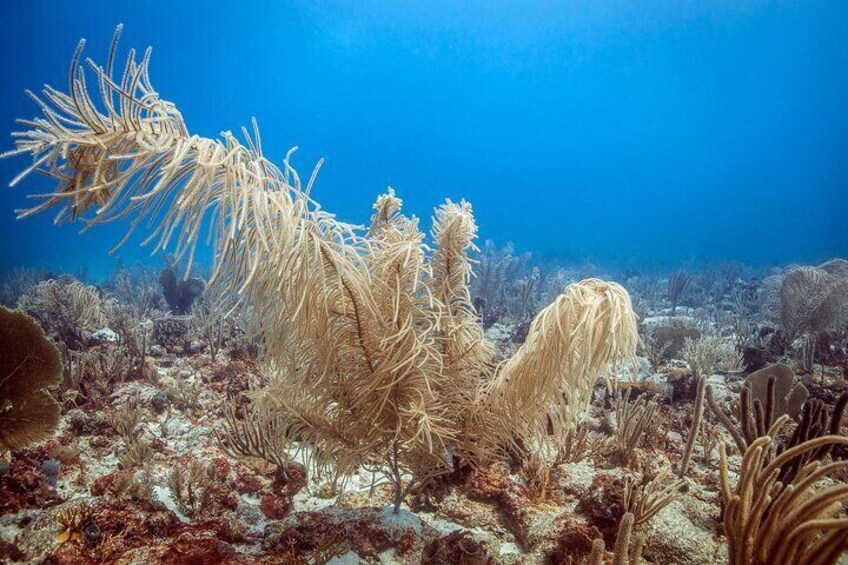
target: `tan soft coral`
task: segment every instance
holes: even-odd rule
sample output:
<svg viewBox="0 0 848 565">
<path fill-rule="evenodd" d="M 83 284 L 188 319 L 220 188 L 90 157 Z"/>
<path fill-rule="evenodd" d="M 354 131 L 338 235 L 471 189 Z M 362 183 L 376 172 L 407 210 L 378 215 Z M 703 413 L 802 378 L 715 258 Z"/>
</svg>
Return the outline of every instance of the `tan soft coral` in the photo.
<svg viewBox="0 0 848 565">
<path fill-rule="evenodd" d="M 191 256 L 207 225 L 216 244 L 212 286 L 239 299 L 252 311 L 253 326 L 260 329 L 272 383 L 256 401 L 257 409 L 283 415 L 285 439 L 311 446 L 310 459 L 316 470 L 331 470 L 337 477 L 364 465 L 383 471 L 395 488 L 397 507 L 410 487 L 406 472 L 420 480 L 451 468 L 449 453 L 479 465 L 512 450 L 545 442 L 550 424 L 558 435 L 569 429 L 587 405 L 591 389 L 601 374 L 634 356 L 637 337 L 635 319 L 627 292 L 617 284 L 592 279 L 572 285 L 532 322 L 526 342 L 508 362 L 496 366 L 468 293 L 476 226 L 470 204 L 446 202 L 434 212 L 432 252 L 416 218 L 402 215 L 402 202 L 391 190 L 377 200 L 370 230 L 365 231 L 337 220 L 310 198 L 315 174 L 304 186 L 286 158 L 281 169 L 265 158 L 257 129 L 241 143 L 228 133 L 218 140 L 189 135 L 177 109 L 158 95 L 149 82 L 147 55 L 140 62 L 130 55 L 123 78 L 112 77 L 114 43 L 105 68 L 95 68 L 100 100 L 93 100 L 77 53 L 71 65 L 69 95 L 48 87 L 38 102 L 45 117 L 26 122 L 31 129 L 18 134 L 15 154 L 30 153 L 34 162 L 15 182 L 34 170 L 61 179 L 59 189 L 33 212 L 54 207 L 61 217 L 76 216 L 89 206 L 98 206 L 86 221 L 93 224 L 131 217 L 132 228 L 145 221 L 156 227 L 148 240 L 157 242 L 158 250 L 174 245 L 176 257 Z M 68 181 L 79 177 L 92 197 L 81 202 L 77 190 L 67 191 Z M 67 158 L 96 146 L 104 149 L 82 160 Z M 108 175 L 95 169 L 108 162 Z"/>
</svg>

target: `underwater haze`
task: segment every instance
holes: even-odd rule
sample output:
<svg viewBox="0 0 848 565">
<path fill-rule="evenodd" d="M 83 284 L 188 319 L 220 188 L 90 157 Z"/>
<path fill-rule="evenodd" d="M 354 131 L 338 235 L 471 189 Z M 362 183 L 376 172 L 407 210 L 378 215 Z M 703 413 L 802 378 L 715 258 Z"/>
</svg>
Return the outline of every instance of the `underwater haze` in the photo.
<svg viewBox="0 0 848 565">
<path fill-rule="evenodd" d="M 23 93 L 47 83 L 66 90 L 68 61 L 80 37 L 88 38 L 85 54 L 102 63 L 115 25 L 124 23 L 121 48 L 154 46 L 150 77 L 164 98 L 177 104 L 192 132 L 209 138 L 258 120 L 267 157 L 280 163 L 290 146 L 300 146 L 293 163 L 305 178 L 321 156 L 326 160 L 313 193 L 322 206 L 347 222 L 367 223 L 374 197 L 391 184 L 404 201 L 406 211 L 427 219 L 445 197 L 472 202 L 482 238 L 515 242 L 516 249 L 567 261 L 663 266 L 735 260 L 751 265 L 811 264 L 848 253 L 845 210 L 848 203 L 848 5 L 844 2 L 402 2 L 145 2 L 7 2 L 0 10 L 4 24 L 0 40 L 0 130 L 16 131 L 15 118 L 36 116 L 39 110 Z M 25 194 L 53 189 L 50 180 L 29 178 L 26 187 L 0 190 L 0 272 L 19 266 L 72 270 L 83 268 L 102 276 L 119 261 L 163 263 L 132 241 L 111 258 L 107 251 L 122 238 L 127 225 L 115 224 L 77 237 L 78 223 L 55 229 L 48 214 L 16 222 L 13 210 L 30 204 Z M 0 178 L 6 184 L 27 164 L 24 158 L 0 160 Z M 2 150 L 13 148 L 13 138 L 3 137 Z"/>
</svg>

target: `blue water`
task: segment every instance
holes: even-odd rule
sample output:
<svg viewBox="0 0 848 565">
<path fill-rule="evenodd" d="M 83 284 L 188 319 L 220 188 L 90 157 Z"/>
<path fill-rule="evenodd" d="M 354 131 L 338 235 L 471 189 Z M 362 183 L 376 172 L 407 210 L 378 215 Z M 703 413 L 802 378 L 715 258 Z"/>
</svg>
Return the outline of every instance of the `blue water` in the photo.
<svg viewBox="0 0 848 565">
<path fill-rule="evenodd" d="M 390 183 L 405 200 L 407 210 L 425 218 L 446 197 L 472 200 L 483 237 L 515 242 L 516 248 L 563 259 L 663 265 L 735 259 L 750 264 L 812 263 L 833 256 L 848 256 L 848 219 L 848 2 L 583 2 L 507 3 L 269 2 L 249 8 L 238 3 L 145 1 L 126 6 L 118 2 L 6 2 L 0 10 L 0 141 L 10 149 L 14 118 L 36 115 L 22 91 L 48 83 L 65 88 L 68 62 L 79 37 L 88 38 L 87 54 L 102 62 L 115 24 L 125 23 L 122 48 L 154 46 L 151 78 L 163 97 L 176 102 L 194 133 L 210 136 L 259 120 L 266 154 L 280 160 L 291 145 L 301 146 L 296 162 L 305 175 L 320 156 L 327 158 L 314 195 L 327 208 L 352 222 L 366 222 L 374 197 Z M 108 226 L 78 237 L 75 226 L 53 228 L 49 215 L 16 223 L 12 209 L 27 205 L 26 195 L 51 186 L 46 180 L 32 178 L 15 189 L 0 189 L 0 271 L 20 264 L 70 270 L 85 266 L 99 274 L 115 263 L 107 254 L 126 226 Z M 0 162 L 0 178 L 5 183 L 28 164 L 24 157 Z M 129 264 L 148 255 L 131 242 L 118 255 Z"/>
</svg>

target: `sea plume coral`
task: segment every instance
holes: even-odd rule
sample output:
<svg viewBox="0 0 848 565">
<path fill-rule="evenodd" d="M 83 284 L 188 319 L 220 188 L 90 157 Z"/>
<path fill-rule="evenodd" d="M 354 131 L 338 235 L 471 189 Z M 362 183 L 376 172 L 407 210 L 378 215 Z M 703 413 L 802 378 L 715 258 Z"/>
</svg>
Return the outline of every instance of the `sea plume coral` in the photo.
<svg viewBox="0 0 848 565">
<path fill-rule="evenodd" d="M 130 218 L 130 232 L 143 222 L 155 226 L 148 240 L 158 249 L 174 248 L 175 260 L 186 259 L 186 272 L 190 272 L 194 250 L 206 225 L 215 244 L 215 263 L 209 284 L 252 308 L 252 326 L 260 330 L 272 383 L 256 397 L 256 409 L 284 417 L 279 433 L 310 448 L 313 466 L 342 474 L 364 465 L 379 468 L 395 487 L 397 509 L 411 484 L 403 477 L 409 471 L 417 481 L 448 468 L 447 452 L 476 463 L 509 449 L 545 442 L 549 426 L 562 436 L 586 406 L 596 380 L 618 362 L 632 359 L 638 337 L 629 295 L 620 285 L 592 279 L 571 285 L 531 323 L 526 342 L 509 361 L 495 365 L 468 292 L 475 227 L 471 204 L 446 202 L 435 211 L 432 234 L 435 249 L 431 252 L 416 218 L 402 215 L 402 202 L 391 189 L 377 200 L 370 229 L 365 233 L 325 212 L 310 198 L 315 172 L 304 186 L 287 158 L 280 169 L 265 158 L 257 128 L 241 144 L 230 132 L 215 140 L 190 135 L 176 107 L 158 96 L 148 77 L 149 50 L 139 62 L 131 52 L 122 78 L 112 77 L 117 32 L 105 68 L 85 60 L 95 73 L 99 104 L 92 98 L 78 48 L 71 65 L 69 95 L 47 87 L 42 99 L 32 95 L 45 115 L 23 123 L 30 129 L 17 134 L 17 148 L 6 155 L 30 153 L 34 163 L 13 181 L 14 185 L 33 170 L 60 180 L 58 188 L 39 206 L 20 215 L 58 208 L 60 220 L 85 216 L 89 225 Z"/>
<path fill-rule="evenodd" d="M 848 269 L 844 260 L 833 260 L 816 267 L 798 267 L 791 270 L 785 275 L 779 290 L 779 314 L 782 324 L 790 333 L 797 335 L 805 332 L 812 333 L 840 327 L 848 322 Z"/>
<path fill-rule="evenodd" d="M 544 435 L 542 430 L 550 425 L 554 435 L 560 435 L 575 424 L 578 417 L 589 403 L 591 390 L 601 374 L 617 363 L 628 362 L 633 358 L 638 340 L 636 322 L 627 292 L 619 285 L 595 279 L 588 279 L 571 285 L 550 305 L 542 310 L 532 322 L 526 340 L 513 357 L 501 366 L 494 380 L 486 385 L 487 401 L 483 403 L 486 413 L 500 421 L 500 425 L 488 427 L 494 430 L 516 430 L 519 436 L 530 437 Z"/>
<path fill-rule="evenodd" d="M 59 422 L 59 405 L 44 388 L 59 384 L 62 376 L 62 365 L 59 352 L 46 336 L 35 320 L 20 311 L 13 311 L 0 307 L 0 451 L 20 449 L 48 438 Z"/>
<path fill-rule="evenodd" d="M 826 341 L 820 343 L 823 333 L 831 330 L 844 331 L 848 326 L 848 261 L 835 259 L 814 267 L 799 267 L 789 270 L 783 278 L 778 293 L 778 317 L 785 330 L 794 338 L 804 335 L 801 345 L 802 362 L 805 370 L 811 370 L 814 362 L 827 355 L 829 348 Z"/>
<path fill-rule="evenodd" d="M 18 308 L 37 319 L 43 328 L 55 339 L 66 344 L 69 348 L 78 350 L 84 348 L 91 333 L 100 328 L 105 322 L 102 302 L 96 289 L 91 286 L 87 286 L 76 280 L 50 279 L 39 283 L 21 296 L 18 302 Z"/>
</svg>

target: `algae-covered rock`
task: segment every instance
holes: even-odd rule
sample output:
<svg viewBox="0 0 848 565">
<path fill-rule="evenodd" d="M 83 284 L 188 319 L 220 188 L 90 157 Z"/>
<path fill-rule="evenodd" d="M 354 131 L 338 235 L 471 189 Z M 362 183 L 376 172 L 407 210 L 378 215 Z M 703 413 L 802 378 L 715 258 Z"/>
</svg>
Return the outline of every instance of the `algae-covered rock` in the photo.
<svg viewBox="0 0 848 565">
<path fill-rule="evenodd" d="M 381 559 L 392 552 L 391 561 L 398 563 L 420 563 L 424 546 L 438 537 L 438 533 L 416 515 L 404 510 L 395 513 L 388 507 L 383 509 L 365 508 L 353 510 L 330 508 L 315 512 L 301 512 L 290 515 L 280 523 L 273 526 L 274 532 L 268 531 L 263 546 L 266 551 L 285 551 L 304 558 L 311 557 L 321 562 L 353 552 L 364 559 Z"/>
<path fill-rule="evenodd" d="M 673 502 L 653 518 L 647 525 L 644 531 L 643 557 L 649 562 L 683 565 L 711 565 L 722 561 L 721 553 L 725 550 L 722 544 L 716 542 L 709 533 L 693 524 L 684 511 L 681 502 Z"/>
</svg>

